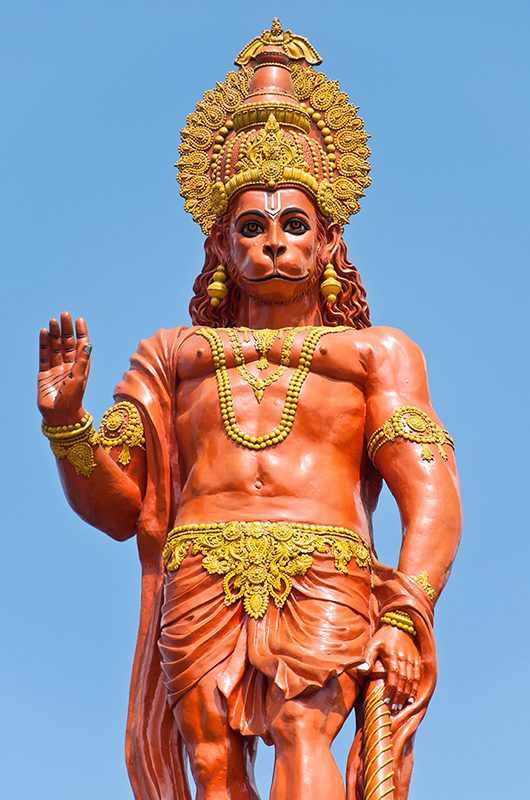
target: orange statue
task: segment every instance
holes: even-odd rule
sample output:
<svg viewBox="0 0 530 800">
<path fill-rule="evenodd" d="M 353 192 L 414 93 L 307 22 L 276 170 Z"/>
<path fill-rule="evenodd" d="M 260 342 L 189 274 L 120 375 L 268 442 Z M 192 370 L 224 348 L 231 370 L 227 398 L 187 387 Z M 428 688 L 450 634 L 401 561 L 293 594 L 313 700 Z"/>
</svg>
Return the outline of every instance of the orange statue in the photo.
<svg viewBox="0 0 530 800">
<path fill-rule="evenodd" d="M 236 58 L 237 69 L 199 102 L 182 133 L 179 179 L 186 206 L 206 232 L 206 259 L 190 307 L 192 326 L 160 331 L 140 344 L 97 433 L 82 405 L 91 352 L 86 325 L 65 313 L 40 333 L 39 407 L 69 502 L 81 517 L 119 541 L 136 535 L 143 569 L 141 619 L 132 679 L 127 736 L 127 762 L 136 799 L 143 800 L 190 800 L 183 758 L 188 754 L 199 798 L 256 800 L 253 766 L 257 737 L 276 747 L 271 799 L 402 800 L 407 797 L 412 761 L 412 740 L 436 684 L 432 608 L 448 577 L 460 535 L 460 506 L 451 438 L 431 408 L 423 358 L 418 348 L 398 330 L 371 326 L 364 288 L 348 256 L 341 232 L 369 183 L 366 140 L 362 121 L 339 87 L 314 68 L 321 60 L 311 44 L 274 22 Z M 384 477 L 401 511 L 403 540 L 397 570 L 378 563 L 372 541 L 372 518 Z M 344 783 L 330 752 L 330 744 L 354 706 L 358 722 Z"/>
</svg>

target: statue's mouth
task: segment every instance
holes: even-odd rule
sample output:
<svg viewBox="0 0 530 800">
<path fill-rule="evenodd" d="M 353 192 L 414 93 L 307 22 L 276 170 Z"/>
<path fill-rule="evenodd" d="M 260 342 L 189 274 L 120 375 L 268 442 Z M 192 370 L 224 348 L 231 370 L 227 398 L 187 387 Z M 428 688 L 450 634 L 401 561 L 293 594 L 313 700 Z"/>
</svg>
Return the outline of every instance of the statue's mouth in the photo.
<svg viewBox="0 0 530 800">
<path fill-rule="evenodd" d="M 278 273 L 274 273 L 260 278 L 251 278 L 245 277 L 242 279 L 246 282 L 255 283 L 263 283 L 269 281 L 276 280 L 280 280 L 295 283 L 306 281 L 308 276 L 304 275 L 299 277 L 289 277 Z"/>
</svg>

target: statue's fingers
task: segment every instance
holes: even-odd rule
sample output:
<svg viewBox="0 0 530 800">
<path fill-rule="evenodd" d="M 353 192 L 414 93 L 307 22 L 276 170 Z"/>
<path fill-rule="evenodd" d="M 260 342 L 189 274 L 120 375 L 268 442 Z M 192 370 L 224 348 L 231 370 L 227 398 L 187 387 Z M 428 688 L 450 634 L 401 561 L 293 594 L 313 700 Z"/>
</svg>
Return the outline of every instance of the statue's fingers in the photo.
<svg viewBox="0 0 530 800">
<path fill-rule="evenodd" d="M 421 665 L 419 661 L 415 659 L 413 666 L 413 677 L 411 690 L 410 695 L 413 700 L 416 698 L 418 692 L 419 684 L 421 677 Z"/>
<path fill-rule="evenodd" d="M 76 353 L 75 362 L 71 369 L 71 376 L 75 378 L 80 378 L 85 379 L 88 375 L 90 360 L 90 356 L 92 349 L 92 345 L 88 343 L 83 343 L 83 340 L 78 340 L 76 348 Z"/>
<path fill-rule="evenodd" d="M 41 328 L 39 336 L 39 371 L 43 372 L 50 369 L 50 347 L 49 334 L 47 328 Z"/>
<path fill-rule="evenodd" d="M 87 344 L 89 341 L 88 335 L 88 331 L 85 319 L 81 317 L 76 319 L 75 324 L 76 335 L 77 339 L 77 343 Z"/>
<path fill-rule="evenodd" d="M 395 704 L 395 697 L 398 679 L 398 663 L 396 659 L 392 658 L 388 663 L 387 667 L 386 686 L 384 694 L 384 701 L 392 708 Z"/>
<path fill-rule="evenodd" d="M 65 363 L 72 363 L 75 359 L 75 342 L 73 326 L 71 316 L 68 312 L 63 312 L 61 315 L 61 324 L 63 359 Z"/>
<path fill-rule="evenodd" d="M 398 661 L 398 666 L 396 678 L 396 686 L 392 706 L 391 704 L 391 709 L 394 713 L 400 711 L 409 695 L 405 696 L 407 669 L 407 664 L 406 659 L 400 657 Z"/>
<path fill-rule="evenodd" d="M 405 681 L 404 694 L 405 698 L 404 702 L 408 702 L 409 698 L 410 698 L 412 693 L 413 679 L 413 659 L 408 659 L 406 665 L 406 677 Z"/>
<path fill-rule="evenodd" d="M 63 364 L 61 334 L 59 322 L 56 319 L 52 318 L 49 323 L 49 335 L 51 355 L 50 362 L 51 368 Z"/>
</svg>

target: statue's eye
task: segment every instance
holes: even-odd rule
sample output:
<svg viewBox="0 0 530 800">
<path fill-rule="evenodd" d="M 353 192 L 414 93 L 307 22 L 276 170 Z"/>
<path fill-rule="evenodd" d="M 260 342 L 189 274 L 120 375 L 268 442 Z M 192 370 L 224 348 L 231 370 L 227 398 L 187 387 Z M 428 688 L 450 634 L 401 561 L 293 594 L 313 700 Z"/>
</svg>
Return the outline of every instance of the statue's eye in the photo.
<svg viewBox="0 0 530 800">
<path fill-rule="evenodd" d="M 301 219 L 296 217 L 292 217 L 284 224 L 283 228 L 285 232 L 296 235 L 301 235 L 307 231 L 310 227 Z"/>
<path fill-rule="evenodd" d="M 263 233 L 263 228 L 261 224 L 252 220 L 248 220 L 250 221 L 245 222 L 240 229 L 240 233 L 244 236 L 249 237 L 253 237 Z"/>
</svg>

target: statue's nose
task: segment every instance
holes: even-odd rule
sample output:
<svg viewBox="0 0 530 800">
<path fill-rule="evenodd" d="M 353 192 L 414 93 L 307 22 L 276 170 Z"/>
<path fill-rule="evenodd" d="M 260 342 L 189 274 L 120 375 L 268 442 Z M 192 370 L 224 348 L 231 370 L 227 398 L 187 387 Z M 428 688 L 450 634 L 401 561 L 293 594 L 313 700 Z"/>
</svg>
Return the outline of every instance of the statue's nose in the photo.
<svg viewBox="0 0 530 800">
<path fill-rule="evenodd" d="M 270 257 L 274 264 L 278 258 L 278 257 L 286 251 L 286 247 L 278 242 L 272 242 L 274 243 L 269 243 L 263 246 L 263 252 Z"/>
</svg>

